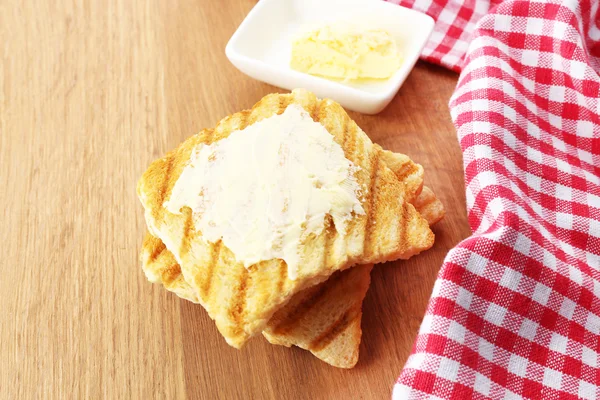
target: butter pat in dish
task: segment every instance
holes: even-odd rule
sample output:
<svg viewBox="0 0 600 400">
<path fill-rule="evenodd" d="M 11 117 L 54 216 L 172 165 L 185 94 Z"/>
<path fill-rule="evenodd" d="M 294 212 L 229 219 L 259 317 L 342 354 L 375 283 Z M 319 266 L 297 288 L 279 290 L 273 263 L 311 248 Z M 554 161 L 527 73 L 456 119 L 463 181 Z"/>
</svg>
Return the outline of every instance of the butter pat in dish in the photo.
<svg viewBox="0 0 600 400">
<path fill-rule="evenodd" d="M 396 42 L 387 31 L 379 29 L 368 29 L 364 30 L 351 25 L 343 24 L 333 24 L 303 34 L 293 41 L 291 55 L 290 67 L 298 71 L 331 79 L 346 81 L 363 79 L 389 79 L 400 67 L 401 59 Z"/>
<path fill-rule="evenodd" d="M 260 0 L 249 13 L 228 42 L 225 51 L 228 58 L 235 67 L 250 77 L 285 89 L 304 88 L 323 98 L 331 98 L 348 109 L 368 114 L 376 114 L 385 108 L 394 97 L 417 61 L 433 29 L 434 20 L 425 14 L 381 0 Z M 395 42 L 402 59 L 398 67 L 388 79 L 341 79 L 319 75 L 301 72 L 291 67 L 292 45 L 297 38 L 318 28 L 341 23 L 363 30 L 386 31 Z"/>
</svg>

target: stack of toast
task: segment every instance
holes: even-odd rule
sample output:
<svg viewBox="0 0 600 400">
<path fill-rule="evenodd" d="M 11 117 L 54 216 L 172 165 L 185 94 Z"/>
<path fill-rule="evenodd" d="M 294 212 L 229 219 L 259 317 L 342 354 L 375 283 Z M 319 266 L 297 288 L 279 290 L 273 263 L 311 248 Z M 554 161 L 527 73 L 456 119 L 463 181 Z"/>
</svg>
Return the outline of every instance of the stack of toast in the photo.
<svg viewBox="0 0 600 400">
<path fill-rule="evenodd" d="M 298 89 L 289 94 L 272 94 L 265 97 L 251 109 L 234 114 L 221 120 L 214 129 L 205 129 L 151 165 L 139 181 L 138 194 L 144 207 L 148 230 L 142 246 L 141 257 L 143 270 L 150 281 L 163 284 L 165 288 L 183 298 L 203 306 L 229 344 L 239 349 L 252 337 L 260 333 L 271 343 L 287 346 L 294 345 L 310 351 L 318 358 L 336 367 L 351 368 L 356 364 L 361 336 L 362 303 L 370 283 L 370 273 L 374 264 L 399 259 L 406 259 L 433 246 L 434 236 L 429 227 L 444 216 L 444 208 L 431 190 L 423 184 L 423 168 L 404 155 L 390 152 L 373 143 L 348 115 L 339 104 L 327 99 L 322 100 L 306 90 Z M 181 215 L 170 214 L 163 206 L 195 147 L 201 144 L 211 144 L 263 119 L 282 113 L 290 103 L 298 105 L 308 112 L 314 121 L 322 124 L 343 149 L 345 157 L 359 167 L 356 177 L 360 184 L 367 189 L 360 200 L 366 215 L 355 215 L 343 236 L 336 231 L 329 214 L 325 220 L 325 229 L 303 247 L 302 263 L 294 280 L 289 277 L 285 262 L 279 259 L 262 261 L 246 268 L 222 242 L 206 242 L 195 228 L 191 210 L 183 207 Z"/>
</svg>

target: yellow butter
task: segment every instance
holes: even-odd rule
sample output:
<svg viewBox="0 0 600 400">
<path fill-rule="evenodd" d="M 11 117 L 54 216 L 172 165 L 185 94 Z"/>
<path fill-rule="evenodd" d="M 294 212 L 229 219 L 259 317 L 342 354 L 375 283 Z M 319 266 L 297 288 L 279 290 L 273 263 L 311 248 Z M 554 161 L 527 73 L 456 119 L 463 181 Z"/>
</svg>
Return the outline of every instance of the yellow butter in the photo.
<svg viewBox="0 0 600 400">
<path fill-rule="evenodd" d="M 361 189 L 354 173 L 361 169 L 346 158 L 342 148 L 324 126 L 317 122 L 300 106 L 292 104 L 281 114 L 264 119 L 209 145 L 200 143 L 193 151 L 189 162 L 180 175 L 165 206 L 170 213 L 179 214 L 184 206 L 191 207 L 195 227 L 207 242 L 214 243 L 220 240 L 234 253 L 237 261 L 248 267 L 263 260 L 282 259 L 287 263 L 289 277 L 295 280 L 302 258 L 304 242 L 311 234 L 318 235 L 325 229 L 325 216 L 331 215 L 335 228 L 340 235 L 345 235 L 347 222 L 356 215 L 365 213 L 359 198 Z"/>
<path fill-rule="evenodd" d="M 328 78 L 341 80 L 372 79 L 386 79 L 392 76 L 399 67 L 401 62 L 401 57 L 398 51 L 396 43 L 388 32 L 376 29 L 368 30 L 361 30 L 345 25 L 332 25 L 315 30 L 302 35 L 293 42 L 290 66 L 294 69 L 303 72 Z"/>
</svg>

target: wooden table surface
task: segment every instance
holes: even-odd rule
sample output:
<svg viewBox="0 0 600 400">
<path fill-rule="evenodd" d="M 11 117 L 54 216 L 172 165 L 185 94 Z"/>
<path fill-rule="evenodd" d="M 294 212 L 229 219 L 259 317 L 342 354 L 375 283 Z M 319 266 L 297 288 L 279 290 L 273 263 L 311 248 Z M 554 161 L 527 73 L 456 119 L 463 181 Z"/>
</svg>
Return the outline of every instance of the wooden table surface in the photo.
<svg viewBox="0 0 600 400">
<path fill-rule="evenodd" d="M 374 141 L 389 149 L 406 153 L 426 167 L 426 180 L 445 204 L 448 216 L 435 229 L 437 242 L 431 250 L 408 261 L 376 266 L 365 304 L 360 362 L 353 370 L 339 370 L 325 364 L 303 350 L 269 345 L 258 336 L 241 351 L 228 347 L 202 308 L 186 302 L 147 282 L 139 266 L 138 252 L 145 228 L 142 210 L 135 193 L 136 182 L 149 163 L 203 127 L 213 126 L 221 117 L 250 106 L 266 94 L 278 89 L 243 76 L 225 59 L 225 43 L 256 1 L 163 0 L 49 1 L 0 1 L 0 238 L 5 248 L 0 265 L 0 398 L 236 398 L 311 399 L 388 398 L 412 346 L 438 270 L 447 251 L 470 233 L 466 218 L 461 154 L 446 106 L 458 75 L 420 62 L 390 106 L 376 117 L 350 113 Z"/>
</svg>

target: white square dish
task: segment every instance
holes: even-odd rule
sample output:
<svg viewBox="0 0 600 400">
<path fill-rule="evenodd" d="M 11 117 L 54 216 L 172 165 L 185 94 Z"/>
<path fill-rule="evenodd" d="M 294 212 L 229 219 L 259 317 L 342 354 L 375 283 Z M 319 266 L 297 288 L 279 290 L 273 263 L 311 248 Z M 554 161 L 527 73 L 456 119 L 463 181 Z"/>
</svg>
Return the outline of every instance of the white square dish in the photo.
<svg viewBox="0 0 600 400">
<path fill-rule="evenodd" d="M 331 98 L 349 109 L 368 114 L 376 114 L 385 108 L 396 94 L 415 64 L 433 29 L 434 23 L 432 18 L 422 13 L 380 0 L 260 0 L 240 25 L 229 41 L 226 47 L 226 55 L 235 67 L 252 78 L 287 89 L 304 88 L 314 92 L 317 96 Z M 298 34 L 320 26 L 341 21 L 345 21 L 362 28 L 375 28 L 387 30 L 396 40 L 402 56 L 401 66 L 390 79 L 378 82 L 345 83 L 333 81 L 292 70 L 289 65 L 292 41 Z"/>
</svg>

